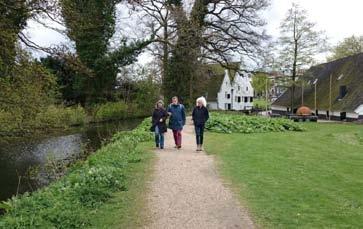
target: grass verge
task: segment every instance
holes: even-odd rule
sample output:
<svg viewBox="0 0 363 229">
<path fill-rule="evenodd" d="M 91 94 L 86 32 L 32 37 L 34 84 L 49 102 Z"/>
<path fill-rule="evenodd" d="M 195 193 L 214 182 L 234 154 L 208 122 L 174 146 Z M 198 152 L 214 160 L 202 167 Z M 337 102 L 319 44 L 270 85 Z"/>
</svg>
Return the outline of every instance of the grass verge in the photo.
<svg viewBox="0 0 363 229">
<path fill-rule="evenodd" d="M 208 133 L 206 139 L 206 151 L 217 156 L 222 174 L 236 189 L 241 199 L 247 206 L 251 214 L 259 225 L 266 228 L 360 228 L 363 224 L 363 130 L 362 126 L 345 124 L 305 124 L 306 132 L 288 132 L 244 134 L 226 134 Z"/>
<path fill-rule="evenodd" d="M 14 197 L 6 202 L 0 203 L 0 207 L 6 211 L 5 215 L 0 217 L 0 228 L 97 228 L 100 224 L 104 228 L 117 227 L 124 225 L 131 227 L 142 222 L 138 214 L 143 206 L 142 196 L 144 192 L 142 188 L 147 178 L 146 173 L 152 158 L 145 143 L 152 139 L 152 134 L 146 131 L 151 119 L 145 119 L 135 130 L 116 133 L 110 143 L 104 146 L 86 160 L 73 165 L 67 172 L 65 176 L 48 186 L 30 194 Z"/>
<path fill-rule="evenodd" d="M 145 225 L 145 221 L 146 217 L 144 216 L 146 207 L 146 182 L 150 179 L 152 172 L 152 166 L 150 166 L 154 160 L 153 154 L 149 152 L 153 151 L 152 150 L 149 143 L 143 143 L 138 146 L 145 154 L 144 154 L 141 162 L 130 167 L 126 173 L 127 180 L 126 185 L 128 187 L 126 191 L 115 193 L 113 197 L 97 211 L 99 213 L 94 217 L 93 217 L 91 222 L 92 228 L 105 228 L 109 229 L 116 228 L 140 228 Z"/>
</svg>

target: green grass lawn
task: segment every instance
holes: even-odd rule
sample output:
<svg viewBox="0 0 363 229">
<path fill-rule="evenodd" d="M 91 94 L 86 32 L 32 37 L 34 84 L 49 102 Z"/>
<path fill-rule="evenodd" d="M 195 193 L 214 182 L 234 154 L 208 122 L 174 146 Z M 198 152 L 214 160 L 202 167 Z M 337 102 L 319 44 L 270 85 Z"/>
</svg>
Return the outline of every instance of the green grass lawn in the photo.
<svg viewBox="0 0 363 229">
<path fill-rule="evenodd" d="M 146 184 L 150 177 L 153 167 L 152 165 L 154 157 L 152 151 L 150 141 L 145 143 L 142 143 L 137 147 L 141 147 L 145 153 L 143 154 L 141 162 L 135 164 L 128 169 L 126 176 L 128 177 L 127 182 L 127 190 L 116 193 L 112 199 L 110 200 L 99 209 L 97 216 L 93 218 L 91 224 L 93 228 L 103 228 L 107 229 L 116 228 L 142 228 L 146 223 L 147 218 L 146 205 L 146 197 L 147 191 L 145 191 L 147 187 Z"/>
<path fill-rule="evenodd" d="M 322 124 L 310 123 L 304 125 L 308 131 L 301 132 L 266 133 L 262 134 L 224 134 L 208 133 L 206 137 L 206 149 L 208 153 L 217 155 L 220 169 L 223 177 L 230 182 L 248 208 L 257 223 L 265 228 L 363 228 L 363 126 L 348 124 Z"/>
</svg>

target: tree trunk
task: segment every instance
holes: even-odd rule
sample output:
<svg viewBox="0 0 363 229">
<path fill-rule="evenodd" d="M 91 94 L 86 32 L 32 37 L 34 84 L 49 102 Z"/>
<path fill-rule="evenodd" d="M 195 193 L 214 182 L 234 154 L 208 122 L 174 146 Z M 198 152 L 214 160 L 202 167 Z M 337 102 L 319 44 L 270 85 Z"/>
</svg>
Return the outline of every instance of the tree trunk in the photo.
<svg viewBox="0 0 363 229">
<path fill-rule="evenodd" d="M 166 76 L 169 62 L 168 55 L 168 45 L 167 40 L 168 42 L 168 26 L 167 22 L 166 22 L 163 27 L 164 31 L 163 32 L 164 39 L 163 48 L 162 67 L 162 84 L 163 86 L 166 79 Z M 163 95 L 167 94 L 166 93 L 164 86 L 163 89 Z"/>
</svg>

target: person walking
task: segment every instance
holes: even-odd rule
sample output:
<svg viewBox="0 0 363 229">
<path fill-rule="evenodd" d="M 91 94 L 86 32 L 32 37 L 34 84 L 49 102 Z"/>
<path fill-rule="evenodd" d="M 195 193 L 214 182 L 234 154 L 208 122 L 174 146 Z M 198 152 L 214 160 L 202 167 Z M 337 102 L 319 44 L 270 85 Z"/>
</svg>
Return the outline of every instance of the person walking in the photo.
<svg viewBox="0 0 363 229">
<path fill-rule="evenodd" d="M 164 107 L 164 104 L 162 100 L 159 100 L 156 104 L 154 112 L 153 110 L 152 119 L 152 125 L 151 129 L 155 134 L 155 143 L 157 148 L 164 149 L 164 133 L 168 131 L 167 130 L 166 120 L 168 116 L 168 114 Z"/>
<path fill-rule="evenodd" d="M 179 149 L 181 148 L 182 140 L 182 129 L 186 122 L 185 109 L 183 105 L 179 103 L 177 95 L 172 98 L 172 102 L 169 106 L 167 111 L 170 116 L 169 124 L 169 128 L 172 129 L 173 134 L 175 143 L 175 148 Z"/>
<path fill-rule="evenodd" d="M 209 119 L 209 113 L 207 108 L 206 107 L 206 99 L 203 97 L 201 97 L 196 100 L 196 106 L 193 110 L 192 115 L 192 119 L 194 123 L 196 138 L 197 147 L 197 151 L 201 151 L 203 150 L 202 145 L 203 145 L 204 131 L 206 121 Z"/>
</svg>

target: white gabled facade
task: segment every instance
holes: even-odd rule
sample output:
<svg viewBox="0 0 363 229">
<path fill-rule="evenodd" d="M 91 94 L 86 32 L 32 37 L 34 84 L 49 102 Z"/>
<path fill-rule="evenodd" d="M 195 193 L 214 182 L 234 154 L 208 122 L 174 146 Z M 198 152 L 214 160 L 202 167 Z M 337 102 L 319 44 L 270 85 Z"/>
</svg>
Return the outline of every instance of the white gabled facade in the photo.
<svg viewBox="0 0 363 229">
<path fill-rule="evenodd" d="M 362 104 L 356 108 L 354 112 L 358 114 L 359 115 L 363 115 L 363 104 Z"/>
<path fill-rule="evenodd" d="M 228 71 L 226 69 L 224 78 L 222 84 L 218 93 L 217 98 L 218 109 L 223 110 L 248 110 L 252 109 L 253 105 L 253 101 L 254 91 L 251 83 L 252 79 L 252 75 L 249 73 L 243 72 L 239 75 L 238 71 L 235 75 L 233 82 L 231 82 Z"/>
</svg>

